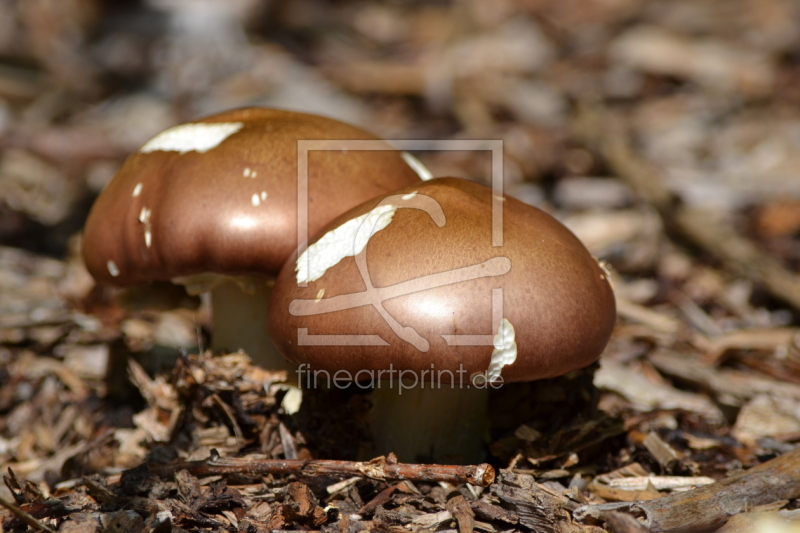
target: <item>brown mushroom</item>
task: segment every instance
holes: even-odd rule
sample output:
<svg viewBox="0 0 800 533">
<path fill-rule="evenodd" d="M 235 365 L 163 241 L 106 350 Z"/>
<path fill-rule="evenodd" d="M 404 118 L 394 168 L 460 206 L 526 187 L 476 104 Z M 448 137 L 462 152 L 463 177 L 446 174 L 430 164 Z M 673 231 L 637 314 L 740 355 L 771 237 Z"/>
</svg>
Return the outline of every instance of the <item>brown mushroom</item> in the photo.
<svg viewBox="0 0 800 533">
<path fill-rule="evenodd" d="M 298 140 L 377 139 L 374 135 L 353 126 L 319 116 L 265 108 L 245 108 L 218 114 L 165 130 L 130 156 L 95 202 L 84 229 L 84 259 L 91 274 L 100 282 L 120 286 L 167 280 L 185 285 L 192 294 L 211 290 L 214 320 L 213 347 L 244 350 L 267 368 L 285 368 L 286 362 L 276 353 L 266 332 L 266 304 L 274 277 L 297 245 L 297 222 Z M 308 162 L 308 229 L 313 233 L 339 214 L 369 198 L 420 180 L 401 154 L 387 145 L 387 151 L 311 151 Z"/>
<path fill-rule="evenodd" d="M 605 271 L 569 230 L 546 213 L 510 197 L 498 198 L 502 206 L 502 246 L 493 246 L 492 189 L 464 180 L 440 177 L 365 202 L 326 225 L 300 257 L 288 260 L 275 283 L 269 319 L 276 345 L 287 358 L 300 365 L 302 387 L 362 380 L 375 386 L 373 428 L 378 453 L 395 452 L 401 460 L 444 459 L 478 460 L 484 448 L 487 386 L 554 377 L 593 363 L 605 347 L 615 322 L 615 300 Z"/>
</svg>

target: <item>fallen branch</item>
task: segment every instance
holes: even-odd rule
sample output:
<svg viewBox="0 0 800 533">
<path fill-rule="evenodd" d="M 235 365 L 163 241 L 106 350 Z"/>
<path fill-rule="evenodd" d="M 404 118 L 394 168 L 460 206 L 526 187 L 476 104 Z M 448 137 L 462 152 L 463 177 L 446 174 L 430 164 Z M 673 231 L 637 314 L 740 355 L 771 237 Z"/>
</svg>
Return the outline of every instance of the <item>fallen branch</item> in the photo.
<svg viewBox="0 0 800 533">
<path fill-rule="evenodd" d="M 614 173 L 629 185 L 638 197 L 654 207 L 660 215 L 668 232 L 675 234 L 712 254 L 724 264 L 726 268 L 737 274 L 761 285 L 773 296 L 800 310 L 800 277 L 787 269 L 778 261 L 765 255 L 752 242 L 738 234 L 734 230 L 700 210 L 682 204 L 679 198 L 666 187 L 660 172 L 635 151 L 629 132 L 619 119 L 598 103 L 586 103 L 581 106 L 575 126 L 576 133 L 586 146 L 602 157 Z"/>
<path fill-rule="evenodd" d="M 327 460 L 294 460 L 272 459 L 224 458 L 212 453 L 208 460 L 163 464 L 147 464 L 149 471 L 159 476 L 170 476 L 183 469 L 198 477 L 216 475 L 235 474 L 257 476 L 272 474 L 293 474 L 304 477 L 323 476 L 360 476 L 378 480 L 442 481 L 457 484 L 469 483 L 477 486 L 486 487 L 494 481 L 495 471 L 489 464 L 469 465 L 449 465 L 397 463 L 382 457 L 366 462 Z"/>
<path fill-rule="evenodd" d="M 644 526 L 653 532 L 669 531 L 708 530 L 717 528 L 733 516 L 759 506 L 782 500 L 789 500 L 800 497 L 800 449 L 796 449 L 744 472 L 719 481 L 713 484 L 651 500 L 626 503 L 613 503 L 582 506 L 575 511 L 575 518 L 581 521 L 589 519 L 603 520 L 608 511 L 626 511 L 638 517 Z"/>
</svg>

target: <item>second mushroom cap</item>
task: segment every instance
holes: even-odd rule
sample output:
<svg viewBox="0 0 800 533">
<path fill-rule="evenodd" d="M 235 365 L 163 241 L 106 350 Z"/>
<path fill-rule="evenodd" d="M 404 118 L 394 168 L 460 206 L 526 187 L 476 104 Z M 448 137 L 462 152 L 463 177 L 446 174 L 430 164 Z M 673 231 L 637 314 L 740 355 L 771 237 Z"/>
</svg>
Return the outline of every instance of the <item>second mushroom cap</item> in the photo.
<svg viewBox="0 0 800 533">
<path fill-rule="evenodd" d="M 269 323 L 279 350 L 296 363 L 307 363 L 312 370 L 345 371 L 352 380 L 389 379 L 388 373 L 377 377 L 378 370 L 413 371 L 419 380 L 461 380 L 462 385 L 480 373 L 486 378 L 501 376 L 506 383 L 554 377 L 595 362 L 608 341 L 615 321 L 614 297 L 606 273 L 571 232 L 548 214 L 510 197 L 502 197 L 503 227 L 493 228 L 492 189 L 461 179 L 441 178 L 417 184 L 368 201 L 337 218 L 318 233 L 304 255 L 288 260 L 275 283 Z M 502 231 L 502 246 L 493 246 L 493 231 Z"/>
</svg>

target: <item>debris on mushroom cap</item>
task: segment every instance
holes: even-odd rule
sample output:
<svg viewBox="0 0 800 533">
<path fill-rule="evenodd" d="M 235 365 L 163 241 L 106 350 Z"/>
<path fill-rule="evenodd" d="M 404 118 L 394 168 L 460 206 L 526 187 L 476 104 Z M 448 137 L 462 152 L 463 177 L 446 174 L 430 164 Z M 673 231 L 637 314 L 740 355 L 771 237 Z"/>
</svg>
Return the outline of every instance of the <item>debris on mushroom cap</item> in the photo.
<svg viewBox="0 0 800 533">
<path fill-rule="evenodd" d="M 89 215 L 84 232 L 84 256 L 88 269 L 98 281 L 123 285 L 210 272 L 220 274 L 274 276 L 297 245 L 298 223 L 298 140 L 378 140 L 375 136 L 356 127 L 323 117 L 267 108 L 247 108 L 222 113 L 168 129 L 150 140 L 126 162 L 98 198 Z M 386 150 L 310 150 L 308 162 L 308 203 L 299 214 L 308 216 L 308 229 L 311 235 L 331 219 L 359 203 L 402 186 L 419 183 L 418 171 L 405 162 L 403 155 L 386 144 Z"/>
<path fill-rule="evenodd" d="M 508 196 L 503 199 L 503 246 L 493 246 L 492 189 L 465 180 L 438 178 L 370 200 L 339 217 L 316 235 L 307 251 L 309 264 L 324 263 L 325 267 L 308 276 L 301 261 L 289 260 L 276 281 L 270 313 L 270 329 L 282 355 L 298 363 L 307 363 L 312 370 L 348 371 L 352 379 L 375 379 L 379 370 L 410 371 L 421 381 L 441 380 L 465 383 L 478 372 L 487 380 L 524 381 L 558 376 L 596 361 L 607 342 L 616 319 L 613 292 L 600 267 L 581 243 L 567 228 L 545 213 Z M 338 243 L 344 228 L 361 225 L 371 212 L 391 205 L 391 222 L 366 229 L 359 245 Z M 339 249 L 356 253 L 340 254 L 317 244 L 335 240 Z M 440 209 L 440 215 L 427 207 L 407 208 L 422 199 Z M 356 239 L 356 231 L 348 231 L 349 238 Z"/>
<path fill-rule="evenodd" d="M 326 234 L 302 253 L 296 261 L 297 282 L 302 283 L 317 280 L 331 267 L 347 256 L 355 256 L 363 250 L 372 235 L 388 226 L 398 206 L 390 205 L 382 205 L 373 209 L 368 213 L 350 220 Z"/>
<path fill-rule="evenodd" d="M 515 341 L 515 330 L 512 324 L 504 317 L 497 333 L 494 338 L 494 349 L 491 357 L 490 364 L 486 372 L 486 381 L 491 382 L 496 380 L 501 376 L 502 368 L 515 362 L 517 355 L 517 345 Z"/>
<path fill-rule="evenodd" d="M 424 165 L 421 161 L 408 152 L 403 151 L 401 155 L 403 159 L 419 176 L 421 180 L 426 181 L 430 180 L 434 177 L 432 173 Z"/>
<path fill-rule="evenodd" d="M 179 125 L 168 129 L 149 140 L 139 151 L 145 153 L 156 151 L 175 151 L 181 154 L 193 151 L 204 153 L 218 146 L 221 142 L 242 129 L 244 122 L 219 123 L 192 123 Z"/>
</svg>

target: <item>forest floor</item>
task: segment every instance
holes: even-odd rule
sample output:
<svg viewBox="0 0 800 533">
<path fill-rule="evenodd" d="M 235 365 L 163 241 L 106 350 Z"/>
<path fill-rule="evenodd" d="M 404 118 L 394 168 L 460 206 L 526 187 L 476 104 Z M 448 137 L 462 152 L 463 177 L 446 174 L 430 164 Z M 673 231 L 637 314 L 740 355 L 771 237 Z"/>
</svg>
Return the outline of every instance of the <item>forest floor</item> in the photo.
<svg viewBox="0 0 800 533">
<path fill-rule="evenodd" d="M 0 3 L 0 464 L 6 487 L 0 487 L 0 530 L 93 531 L 467 531 L 630 532 L 708 530 L 731 532 L 800 532 L 800 144 L 800 4 L 789 0 L 458 0 L 438 2 L 203 1 L 8 0 Z M 504 191 L 558 217 L 612 270 L 619 322 L 597 368 L 553 380 L 505 387 L 492 396 L 493 425 L 484 467 L 427 469 L 379 457 L 371 463 L 354 463 L 367 438 L 368 395 L 357 391 L 310 391 L 297 414 L 284 409 L 284 376 L 255 368 L 243 354 L 199 354 L 208 343 L 208 305 L 166 288 L 157 293 L 95 286 L 80 257 L 80 230 L 93 200 L 127 155 L 165 127 L 244 104 L 286 107 L 324 114 L 366 127 L 386 139 L 502 139 Z M 423 151 L 414 154 L 437 176 L 459 176 L 489 184 L 491 161 L 487 152 Z"/>
</svg>

